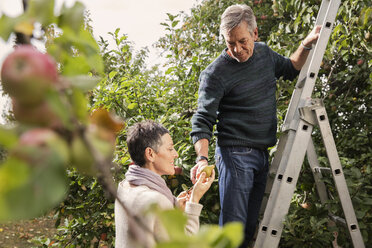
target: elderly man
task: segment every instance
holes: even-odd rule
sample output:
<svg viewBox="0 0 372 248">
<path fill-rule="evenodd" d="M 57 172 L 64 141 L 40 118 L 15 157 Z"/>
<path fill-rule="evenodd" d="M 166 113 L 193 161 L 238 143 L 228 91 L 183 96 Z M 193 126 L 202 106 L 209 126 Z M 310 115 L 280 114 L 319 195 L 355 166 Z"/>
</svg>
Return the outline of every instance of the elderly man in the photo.
<svg viewBox="0 0 372 248">
<path fill-rule="evenodd" d="M 285 79 L 292 80 L 296 77 L 306 60 L 313 43 L 318 39 L 320 26 L 315 27 L 313 31 L 303 40 L 297 50 L 288 59 L 271 50 L 265 43 L 257 42 L 258 30 L 253 10 L 248 5 L 233 5 L 226 9 L 221 18 L 220 31 L 224 38 L 227 48 L 201 73 L 199 91 L 198 108 L 192 119 L 192 130 L 191 135 L 197 155 L 196 165 L 191 169 L 191 178 L 194 182 L 201 170 L 208 164 L 208 148 L 212 133 L 213 127 L 217 122 L 217 142 L 215 154 L 215 159 L 219 174 L 219 188 L 221 209 L 219 223 L 221 225 L 233 221 L 238 221 L 243 223 L 245 227 L 245 237 L 240 247 L 247 247 L 254 235 L 266 183 L 269 163 L 267 148 L 276 144 L 276 129 L 277 129 L 275 92 L 277 79 L 281 77 Z"/>
</svg>

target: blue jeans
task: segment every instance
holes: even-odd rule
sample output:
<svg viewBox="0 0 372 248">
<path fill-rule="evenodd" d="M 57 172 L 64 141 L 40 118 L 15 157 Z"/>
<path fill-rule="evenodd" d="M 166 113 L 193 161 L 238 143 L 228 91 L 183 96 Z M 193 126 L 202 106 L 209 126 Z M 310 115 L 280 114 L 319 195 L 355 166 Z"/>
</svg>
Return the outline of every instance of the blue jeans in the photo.
<svg viewBox="0 0 372 248">
<path fill-rule="evenodd" d="M 254 148 L 238 146 L 220 147 L 217 144 L 215 155 L 216 164 L 219 174 L 219 187 L 221 211 L 220 210 L 219 225 L 221 226 L 229 222 L 236 221 L 243 223 L 245 228 L 244 239 L 240 247 L 247 248 L 254 235 L 259 215 L 259 212 L 266 185 L 268 170 L 268 152 Z"/>
</svg>

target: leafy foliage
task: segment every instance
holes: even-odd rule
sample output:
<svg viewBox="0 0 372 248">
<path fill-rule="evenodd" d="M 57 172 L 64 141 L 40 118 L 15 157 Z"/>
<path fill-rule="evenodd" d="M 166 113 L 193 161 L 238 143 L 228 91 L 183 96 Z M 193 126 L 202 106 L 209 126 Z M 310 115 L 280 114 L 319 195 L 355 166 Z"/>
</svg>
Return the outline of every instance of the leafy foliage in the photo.
<svg viewBox="0 0 372 248">
<path fill-rule="evenodd" d="M 198 77 L 201 71 L 218 56 L 224 47 L 224 42 L 218 31 L 220 17 L 224 9 L 237 1 L 206 0 L 194 7 L 189 15 L 184 13 L 168 14 L 168 19 L 162 24 L 167 32 L 156 44 L 163 52 L 166 64 L 146 69 L 145 60 L 149 51 L 145 49 L 135 53 L 126 35 L 120 35 L 119 28 L 111 34 L 116 47 L 111 50 L 108 41 L 100 40 L 101 53 L 98 57 L 97 47 L 89 36 L 89 32 L 71 28 L 48 44 L 48 51 L 64 64 L 63 74 L 84 88 L 76 74 L 91 73 L 95 75 L 103 71 L 106 76 L 99 82 L 98 87 L 89 93 L 89 104 L 91 109 L 104 108 L 114 112 L 126 121 L 128 126 L 144 119 L 153 119 L 162 123 L 170 130 L 180 157 L 176 163 L 183 168 L 183 174 L 165 178 L 175 195 L 191 185 L 188 174 L 195 161 L 194 149 L 189 137 L 190 129 L 190 119 L 197 106 Z M 344 0 L 339 10 L 336 23 L 319 72 L 313 96 L 324 101 L 361 231 L 367 247 L 372 245 L 372 239 L 367 235 L 372 231 L 371 184 L 372 179 L 371 104 L 371 35 L 371 8 L 368 0 Z M 71 180 L 68 196 L 58 209 L 59 227 L 63 232 L 57 237 L 59 244 L 69 247 L 97 245 L 104 238 L 109 245 L 114 243 L 113 198 L 106 197 L 96 178 L 81 175 L 71 169 L 68 175 Z M 342 217 L 343 213 L 332 178 L 325 176 L 324 181 L 328 187 L 330 202 L 321 206 L 309 166 L 304 164 L 285 224 L 280 247 L 307 247 L 330 246 L 332 241 L 344 247 L 352 247 L 346 230 L 341 226 L 328 226 L 328 206 L 332 213 Z M 289 56 L 311 29 L 320 6 L 321 0 L 302 1 L 298 0 L 261 0 L 257 1 L 241 0 L 237 2 L 251 5 L 256 15 L 260 40 L 265 42 L 277 52 Z M 202 245 L 202 237 L 206 240 L 205 247 L 213 247 L 239 236 L 238 226 L 232 226 L 222 230 L 213 226 L 202 230 L 199 238 L 183 240 L 184 247 L 190 247 L 197 241 Z M 117 147 L 114 162 L 118 165 L 111 168 L 117 183 L 122 180 L 130 161 L 125 144 L 126 135 L 124 130 L 117 138 Z M 204 208 L 201 218 L 202 223 L 217 223 L 219 208 L 217 183 L 214 183 L 202 201 Z M 281 78 L 278 82 L 277 99 L 279 125 L 283 122 L 293 89 L 293 82 L 285 82 Z M 11 30 L 16 27 L 28 31 L 22 20 L 1 16 L 0 21 L 1 38 L 8 39 Z M 77 14 L 82 7 L 78 3 L 71 9 L 64 9 L 60 24 L 72 25 L 68 20 L 75 20 L 80 25 L 83 19 Z M 328 162 L 319 132 L 316 128 L 313 135 L 320 164 L 326 167 Z M 159 244 L 159 247 L 181 247 L 180 241 L 172 240 L 166 244 Z M 77 92 L 75 110 L 86 103 Z M 47 24 L 54 20 L 48 13 L 40 16 Z M 210 157 L 213 157 L 215 139 L 210 146 Z M 104 66 L 97 66 L 102 56 Z M 85 52 L 79 54 L 71 46 Z M 222 247 L 236 247 L 232 243 Z M 82 44 L 76 43 L 81 39 L 85 40 Z M 339 233 L 335 241 L 334 231 Z M 90 80 L 84 80 L 89 85 Z"/>
</svg>

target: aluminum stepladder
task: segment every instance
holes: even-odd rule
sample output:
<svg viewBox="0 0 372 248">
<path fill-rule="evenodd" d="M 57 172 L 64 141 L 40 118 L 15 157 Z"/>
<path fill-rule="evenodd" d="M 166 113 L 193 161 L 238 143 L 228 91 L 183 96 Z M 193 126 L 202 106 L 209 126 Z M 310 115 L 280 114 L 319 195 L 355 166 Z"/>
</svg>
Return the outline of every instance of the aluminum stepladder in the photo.
<svg viewBox="0 0 372 248">
<path fill-rule="evenodd" d="M 313 172 L 321 202 L 327 201 L 327 194 L 324 183 L 320 181 L 322 169 L 319 165 L 311 137 L 313 127 L 318 124 L 326 150 L 332 174 L 342 206 L 350 236 L 354 247 L 365 247 L 357 221 L 333 137 L 325 109 L 321 100 L 311 99 L 312 94 L 319 69 L 330 36 L 341 0 L 323 0 L 315 24 L 322 26 L 319 37 L 314 49 L 310 51 L 308 58 L 300 73 L 286 116 L 282 129 L 283 133 L 280 138 L 274 158 L 271 165 L 266 190 L 270 195 L 267 201 L 263 218 L 259 226 L 254 248 L 271 248 L 278 247 L 283 227 L 283 223 L 285 216 L 288 212 L 290 204 L 306 153 Z"/>
</svg>

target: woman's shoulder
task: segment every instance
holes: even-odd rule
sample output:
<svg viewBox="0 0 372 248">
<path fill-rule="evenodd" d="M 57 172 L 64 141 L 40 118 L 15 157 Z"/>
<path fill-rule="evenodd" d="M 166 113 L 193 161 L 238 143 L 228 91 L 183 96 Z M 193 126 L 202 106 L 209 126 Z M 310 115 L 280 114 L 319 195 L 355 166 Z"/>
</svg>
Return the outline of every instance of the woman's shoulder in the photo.
<svg viewBox="0 0 372 248">
<path fill-rule="evenodd" d="M 143 185 L 139 186 L 135 186 L 131 185 L 127 182 L 123 182 L 119 183 L 118 190 L 118 194 L 124 202 L 127 202 L 135 205 L 145 207 L 154 204 L 158 204 L 162 208 L 172 208 L 172 203 L 168 199 L 168 198 L 159 192 L 149 188 L 149 187 Z"/>
</svg>

